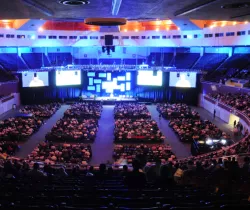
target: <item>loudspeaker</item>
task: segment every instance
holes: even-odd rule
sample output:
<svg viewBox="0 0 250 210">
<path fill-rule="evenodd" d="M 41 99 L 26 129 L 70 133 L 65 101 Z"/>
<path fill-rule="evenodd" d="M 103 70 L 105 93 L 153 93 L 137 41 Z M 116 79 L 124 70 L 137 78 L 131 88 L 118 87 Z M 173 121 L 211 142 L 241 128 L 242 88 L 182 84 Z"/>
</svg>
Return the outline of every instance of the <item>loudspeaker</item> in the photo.
<svg viewBox="0 0 250 210">
<path fill-rule="evenodd" d="M 157 76 L 157 71 L 155 69 L 153 72 L 153 76 Z"/>
<path fill-rule="evenodd" d="M 105 35 L 105 46 L 113 46 L 113 35 Z"/>
</svg>

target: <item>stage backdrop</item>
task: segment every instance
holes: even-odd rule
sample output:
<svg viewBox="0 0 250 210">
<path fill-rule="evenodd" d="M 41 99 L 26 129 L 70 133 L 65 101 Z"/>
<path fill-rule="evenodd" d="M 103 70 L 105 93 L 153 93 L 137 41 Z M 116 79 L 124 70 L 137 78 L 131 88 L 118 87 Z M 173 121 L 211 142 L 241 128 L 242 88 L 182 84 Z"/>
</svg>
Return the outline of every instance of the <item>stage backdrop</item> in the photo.
<svg viewBox="0 0 250 210">
<path fill-rule="evenodd" d="M 169 87 L 169 72 L 164 72 L 161 74 L 156 72 L 152 72 L 153 76 L 147 75 L 150 78 L 145 78 L 145 74 L 142 80 L 143 85 L 138 85 L 137 81 L 139 73 L 135 71 L 96 71 L 98 72 L 88 71 L 75 72 L 75 77 L 80 77 L 81 83 L 80 85 L 61 85 L 63 82 L 57 83 L 62 86 L 57 86 L 56 79 L 58 79 L 58 74 L 54 71 L 49 73 L 49 81 L 48 79 L 49 86 L 41 87 L 22 87 L 22 77 L 20 74 L 20 91 L 22 104 L 45 103 L 53 101 L 62 101 L 79 99 L 80 96 L 89 97 L 93 95 L 97 96 L 114 97 L 135 97 L 142 101 L 168 101 L 173 103 L 178 102 L 186 103 L 192 105 L 197 105 L 200 89 L 199 74 L 197 77 L 196 88 L 185 88 Z M 162 76 L 162 80 L 161 84 L 156 85 L 159 81 L 159 76 Z M 154 82 L 154 85 L 144 85 L 152 82 Z M 64 79 L 62 74 L 60 77 Z"/>
</svg>

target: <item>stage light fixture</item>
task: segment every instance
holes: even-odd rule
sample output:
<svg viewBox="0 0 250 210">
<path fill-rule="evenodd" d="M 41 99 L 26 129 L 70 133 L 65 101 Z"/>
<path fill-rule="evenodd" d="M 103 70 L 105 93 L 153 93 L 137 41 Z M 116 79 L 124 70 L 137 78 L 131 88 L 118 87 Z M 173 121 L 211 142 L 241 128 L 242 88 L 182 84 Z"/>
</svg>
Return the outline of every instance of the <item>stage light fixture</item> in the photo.
<svg viewBox="0 0 250 210">
<path fill-rule="evenodd" d="M 106 47 L 104 46 L 102 46 L 102 52 L 105 53 L 106 51 Z"/>
<path fill-rule="evenodd" d="M 111 50 L 109 46 L 107 48 L 107 55 L 110 55 L 110 52 Z"/>
</svg>

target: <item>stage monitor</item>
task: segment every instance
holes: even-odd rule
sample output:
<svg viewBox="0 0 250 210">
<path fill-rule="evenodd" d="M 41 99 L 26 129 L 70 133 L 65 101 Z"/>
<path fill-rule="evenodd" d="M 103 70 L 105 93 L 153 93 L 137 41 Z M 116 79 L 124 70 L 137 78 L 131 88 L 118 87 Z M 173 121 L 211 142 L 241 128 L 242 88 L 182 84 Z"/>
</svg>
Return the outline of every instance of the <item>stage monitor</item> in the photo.
<svg viewBox="0 0 250 210">
<path fill-rule="evenodd" d="M 56 86 L 60 86 L 75 85 L 80 85 L 81 83 L 81 71 L 79 70 L 62 70 L 64 71 L 57 70 L 56 73 Z"/>
<path fill-rule="evenodd" d="M 137 80 L 137 85 L 154 86 L 162 86 L 162 71 L 154 71 L 148 70 L 150 71 L 144 71 L 140 70 L 138 71 Z"/>
<path fill-rule="evenodd" d="M 48 78 L 48 72 L 23 72 L 22 75 L 22 87 L 42 87 L 47 86 L 49 85 Z"/>
<path fill-rule="evenodd" d="M 170 72 L 169 81 L 169 86 L 172 87 L 192 88 L 195 88 L 196 86 L 196 81 L 197 73 L 195 72 Z"/>
</svg>

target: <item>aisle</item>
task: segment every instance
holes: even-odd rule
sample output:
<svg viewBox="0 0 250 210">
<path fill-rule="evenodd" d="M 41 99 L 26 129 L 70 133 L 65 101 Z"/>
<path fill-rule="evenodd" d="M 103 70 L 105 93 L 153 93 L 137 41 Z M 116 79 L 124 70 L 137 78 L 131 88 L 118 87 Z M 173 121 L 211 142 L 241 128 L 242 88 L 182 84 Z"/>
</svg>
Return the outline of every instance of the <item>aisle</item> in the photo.
<svg viewBox="0 0 250 210">
<path fill-rule="evenodd" d="M 165 142 L 166 143 L 170 144 L 172 148 L 172 150 L 176 156 L 176 157 L 181 158 L 185 158 L 191 156 L 191 145 L 182 143 L 177 136 L 169 126 L 168 127 L 169 121 L 164 119 L 164 118 L 159 119 L 159 114 L 157 110 L 156 109 L 156 105 L 148 105 L 147 107 L 150 113 L 151 113 L 152 119 L 154 119 L 157 123 L 158 126 L 161 131 L 165 136 L 166 137 Z"/>
<path fill-rule="evenodd" d="M 45 124 L 41 126 L 39 130 L 28 139 L 25 143 L 21 145 L 21 147 L 20 151 L 16 153 L 16 156 L 22 158 L 28 157 L 26 156 L 29 155 L 38 144 L 40 142 L 45 140 L 45 135 L 49 132 L 59 119 L 63 117 L 64 113 L 69 107 L 69 105 L 62 105 L 60 109 L 49 119 L 47 120 Z"/>
<path fill-rule="evenodd" d="M 90 164 L 94 165 L 98 165 L 101 163 L 107 163 L 107 161 L 111 162 L 112 163 L 113 162 L 112 155 L 114 146 L 113 143 L 114 135 L 113 137 L 114 127 L 114 123 L 115 123 L 113 114 L 114 106 L 112 105 L 104 105 L 100 120 L 99 121 L 99 130 L 98 130 L 95 142 L 92 145 L 92 151 L 93 155 Z"/>
<path fill-rule="evenodd" d="M 192 109 L 197 110 L 195 111 L 199 112 L 201 119 L 205 120 L 209 120 L 210 121 L 218 127 L 218 128 L 227 133 L 232 137 L 232 141 L 235 142 L 236 142 L 242 139 L 242 136 L 234 136 L 233 131 L 233 126 L 230 125 L 225 122 L 219 118 L 218 117 L 214 118 L 213 119 L 213 114 L 209 112 L 203 108 L 199 107 L 192 107 Z"/>
</svg>

